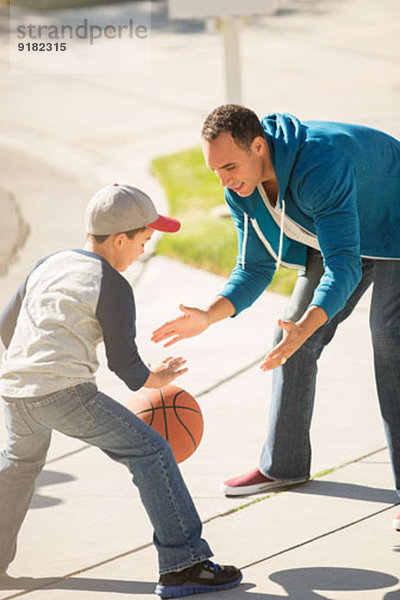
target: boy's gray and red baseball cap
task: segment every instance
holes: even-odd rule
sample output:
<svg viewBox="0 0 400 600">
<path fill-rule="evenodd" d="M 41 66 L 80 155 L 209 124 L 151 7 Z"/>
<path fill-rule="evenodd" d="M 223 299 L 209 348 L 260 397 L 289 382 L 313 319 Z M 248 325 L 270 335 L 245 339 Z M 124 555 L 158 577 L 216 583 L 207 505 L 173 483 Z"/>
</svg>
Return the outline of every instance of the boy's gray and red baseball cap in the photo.
<svg viewBox="0 0 400 600">
<path fill-rule="evenodd" d="M 95 194 L 87 206 L 86 215 L 86 232 L 95 235 L 106 235 L 124 232 L 143 227 L 165 232 L 177 232 L 182 224 L 176 219 L 158 214 L 157 210 L 149 196 L 139 189 L 129 185 L 115 183 L 104 187 Z"/>
</svg>

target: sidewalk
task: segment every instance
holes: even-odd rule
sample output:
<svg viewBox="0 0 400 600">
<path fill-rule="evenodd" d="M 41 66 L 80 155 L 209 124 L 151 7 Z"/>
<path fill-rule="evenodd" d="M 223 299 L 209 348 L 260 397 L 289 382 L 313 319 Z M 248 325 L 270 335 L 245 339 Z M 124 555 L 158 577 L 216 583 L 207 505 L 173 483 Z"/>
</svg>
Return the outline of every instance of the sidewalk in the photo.
<svg viewBox="0 0 400 600">
<path fill-rule="evenodd" d="M 219 561 L 243 567 L 244 583 L 233 591 L 206 595 L 211 600 L 278 600 L 284 597 L 299 600 L 400 600 L 399 567 L 400 535 L 391 529 L 391 521 L 399 512 L 375 393 L 368 327 L 368 297 L 362 301 L 321 359 L 313 428 L 313 473 L 317 479 L 275 495 L 227 499 L 217 492 L 220 481 L 255 466 L 265 434 L 271 377 L 256 366 L 270 344 L 275 321 L 282 312 L 286 298 L 266 292 L 248 312 L 172 349 L 188 358 L 190 371 L 176 383 L 197 396 L 205 416 L 205 433 L 200 448 L 181 468 L 205 525 L 203 530 Z M 0 300 L 3 306 L 37 258 L 60 248 L 80 246 L 83 234 L 82 218 L 87 199 L 98 186 L 111 180 L 134 181 L 153 195 L 161 207 L 165 202 L 162 191 L 146 172 L 149 157 L 196 144 L 203 115 L 224 97 L 218 78 L 219 38 L 200 31 L 178 33 L 166 25 L 161 8 L 153 41 L 154 80 L 138 82 L 91 78 L 18 78 L 3 71 L 0 152 L 0 173 L 3 189 L 14 196 L 31 233 L 1 281 Z M 10 579 L 0 583 L 0 600 L 23 597 L 34 600 L 116 600 L 152 598 L 158 571 L 149 523 L 127 472 L 93 449 L 56 433 L 27 518 L 20 533 L 18 554 L 9 571 Z M 396 0 L 386 0 L 378 12 L 371 0 L 290 3 L 272 22 L 264 18 L 243 31 L 246 90 L 245 101 L 259 111 L 288 110 L 303 118 L 333 118 L 365 122 L 400 135 L 398 112 L 399 93 L 393 82 L 400 54 L 392 34 L 399 11 Z M 140 353 L 152 363 L 167 352 L 149 341 L 151 330 L 177 312 L 179 302 L 202 305 L 221 290 L 223 279 L 161 257 L 153 257 L 128 273 L 136 291 Z M 98 386 L 125 403 L 131 392 L 106 370 L 102 355 Z M 7 54 L 6 40 L 0 37 L 0 59 Z M 311 95 L 311 81 L 320 70 L 321 79 Z M 209 72 L 216 72 L 212 87 L 205 84 Z M 0 447 L 4 441 L 5 430 L 0 427 Z M 135 5 L 124 5 L 119 10 L 135 10 Z M 192 57 L 190 61 L 175 60 L 180 55 Z M 123 116 L 140 114 L 140 120 Z"/>
<path fill-rule="evenodd" d="M 204 439 L 196 454 L 181 467 L 205 525 L 205 533 L 218 559 L 244 566 L 245 583 L 238 590 L 209 597 L 268 598 L 292 597 L 307 600 L 313 598 L 311 590 L 321 591 L 323 598 L 384 598 L 383 588 L 398 589 L 398 540 L 390 521 L 397 514 L 389 464 L 372 385 L 365 304 L 343 328 L 336 342 L 321 361 L 320 387 L 313 428 L 314 474 L 333 467 L 340 468 L 311 482 L 273 496 L 228 499 L 218 495 L 218 482 L 255 464 L 264 433 L 270 380 L 254 366 L 238 372 L 258 359 L 272 333 L 266 322 L 265 340 L 254 340 L 255 328 L 265 313 L 278 314 L 284 300 L 267 293 L 253 309 L 234 322 L 220 324 L 201 338 L 183 343 L 179 351 L 188 357 L 191 371 L 178 383 L 192 392 L 201 402 L 206 424 Z M 132 593 L 143 599 L 151 596 L 156 570 L 156 555 L 150 544 L 151 530 L 128 474 L 95 450 L 55 434 L 47 467 L 39 481 L 33 504 L 20 536 L 18 557 L 8 572 L 17 579 L 11 582 L 11 589 L 0 590 L 0 598 L 10 598 L 20 590 L 43 588 L 28 594 L 33 600 L 79 598 L 128 598 Z M 221 279 L 161 258 L 152 259 L 136 287 L 143 355 L 154 361 L 160 351 L 147 344 L 149 328 L 165 314 L 164 306 L 173 307 L 178 298 L 191 302 L 194 276 L 204 298 L 220 290 Z M 100 386 L 124 401 L 130 394 L 102 367 L 99 378 Z M 143 300 L 151 296 L 156 284 L 163 292 L 163 300 L 147 305 Z M 346 383 L 335 377 L 336 370 L 343 373 Z M 351 371 L 360 373 L 360 379 L 351 378 Z M 355 356 L 357 346 L 367 351 Z M 226 347 L 230 348 L 230 363 L 226 359 Z M 173 290 L 170 282 L 179 282 Z"/>
</svg>

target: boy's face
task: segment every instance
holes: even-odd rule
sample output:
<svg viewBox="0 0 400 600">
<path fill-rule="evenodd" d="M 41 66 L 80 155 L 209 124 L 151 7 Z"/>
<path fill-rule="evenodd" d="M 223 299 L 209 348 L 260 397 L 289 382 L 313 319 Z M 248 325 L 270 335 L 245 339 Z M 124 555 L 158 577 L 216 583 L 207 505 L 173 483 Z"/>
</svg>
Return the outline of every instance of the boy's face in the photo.
<svg viewBox="0 0 400 600">
<path fill-rule="evenodd" d="M 136 260 L 144 253 L 145 245 L 151 238 L 154 232 L 151 228 L 138 233 L 130 240 L 125 234 L 120 234 L 115 238 L 117 253 L 116 251 L 114 268 L 120 272 L 124 271 Z"/>
</svg>

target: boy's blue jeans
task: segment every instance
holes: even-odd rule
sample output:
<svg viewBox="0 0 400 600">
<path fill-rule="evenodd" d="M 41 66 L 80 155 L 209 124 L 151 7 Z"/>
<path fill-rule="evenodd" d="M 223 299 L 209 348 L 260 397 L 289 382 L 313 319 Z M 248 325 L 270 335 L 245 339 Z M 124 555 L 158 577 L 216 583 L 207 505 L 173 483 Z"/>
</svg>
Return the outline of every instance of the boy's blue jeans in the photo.
<svg viewBox="0 0 400 600">
<path fill-rule="evenodd" d="M 28 508 L 34 489 L 34 482 L 44 465 L 53 429 L 99 448 L 112 459 L 126 466 L 132 475 L 154 529 L 154 543 L 158 552 L 160 573 L 182 569 L 209 558 L 212 554 L 208 545 L 201 537 L 202 525 L 194 505 L 169 446 L 162 437 L 123 406 L 101 392 L 91 383 L 83 383 L 77 386 L 36 398 L 4 398 L 4 404 L 8 434 L 7 446 L 0 456 L 0 572 L 5 571 L 15 555 L 17 535 Z"/>
<path fill-rule="evenodd" d="M 381 260 L 363 259 L 363 278 L 343 309 L 328 323 L 315 332 L 285 365 L 274 370 L 268 434 L 260 457 L 260 470 L 266 475 L 274 479 L 304 479 L 310 475 L 311 449 L 309 432 L 313 410 L 317 370 L 317 361 L 326 345 L 331 341 L 339 324 L 349 316 L 368 287 L 373 283 L 373 290 L 370 314 L 370 325 L 374 354 L 375 374 L 378 396 L 394 474 L 396 490 L 400 496 L 400 260 Z M 323 272 L 322 258 L 319 252 L 309 249 L 306 272 L 299 277 L 283 319 L 296 321 L 303 315 L 310 302 Z M 278 329 L 275 335 L 274 346 L 282 339 L 282 330 Z"/>
</svg>

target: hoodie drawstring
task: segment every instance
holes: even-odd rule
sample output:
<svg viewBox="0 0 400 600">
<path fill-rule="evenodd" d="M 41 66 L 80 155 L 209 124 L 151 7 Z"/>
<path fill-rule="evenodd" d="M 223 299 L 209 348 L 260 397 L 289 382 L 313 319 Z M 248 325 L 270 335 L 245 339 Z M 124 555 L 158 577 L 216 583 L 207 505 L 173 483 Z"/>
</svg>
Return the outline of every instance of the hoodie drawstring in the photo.
<svg viewBox="0 0 400 600">
<path fill-rule="evenodd" d="M 283 247 L 284 225 L 285 213 L 286 207 L 284 198 L 282 201 L 282 208 L 280 218 L 280 230 L 279 245 L 277 261 L 276 269 L 277 271 L 280 267 L 282 257 Z M 241 262 L 243 271 L 245 268 L 245 263 L 246 249 L 248 234 L 248 217 L 247 213 L 244 213 L 244 228 L 242 248 L 242 258 Z"/>
<path fill-rule="evenodd" d="M 245 267 L 245 258 L 247 241 L 248 233 L 248 217 L 247 213 L 244 213 L 244 233 L 242 247 L 242 268 L 244 271 Z"/>
<path fill-rule="evenodd" d="M 283 246 L 284 223 L 285 213 L 285 201 L 286 200 L 282 199 L 282 206 L 280 224 L 280 232 L 279 245 L 278 254 L 277 265 L 276 270 L 278 270 L 280 266 L 281 262 Z"/>
</svg>

